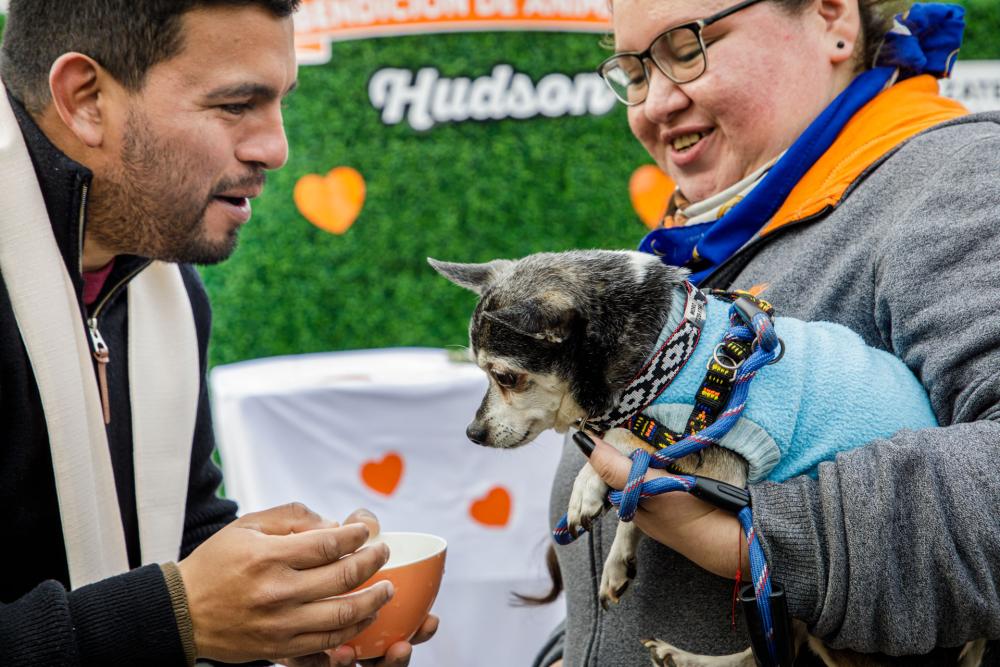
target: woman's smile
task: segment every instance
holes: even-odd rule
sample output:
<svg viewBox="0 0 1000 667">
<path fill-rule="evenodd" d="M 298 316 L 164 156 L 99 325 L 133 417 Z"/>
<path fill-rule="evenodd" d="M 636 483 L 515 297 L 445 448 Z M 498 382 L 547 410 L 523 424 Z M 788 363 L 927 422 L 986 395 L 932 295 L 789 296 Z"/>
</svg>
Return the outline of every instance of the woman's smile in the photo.
<svg viewBox="0 0 1000 667">
<path fill-rule="evenodd" d="M 666 136 L 663 144 L 667 147 L 668 159 L 679 167 L 693 164 L 712 147 L 715 135 L 713 127 L 700 130 L 690 130 L 686 129 L 666 132 Z"/>
</svg>

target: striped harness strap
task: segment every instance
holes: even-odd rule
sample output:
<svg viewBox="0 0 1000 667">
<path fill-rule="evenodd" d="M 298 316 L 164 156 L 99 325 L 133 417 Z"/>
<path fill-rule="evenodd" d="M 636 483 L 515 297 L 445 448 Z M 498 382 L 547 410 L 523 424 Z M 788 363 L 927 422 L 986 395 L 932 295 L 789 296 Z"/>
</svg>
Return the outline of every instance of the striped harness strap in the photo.
<svg viewBox="0 0 1000 667">
<path fill-rule="evenodd" d="M 695 407 L 692 411 L 685 429 L 685 434 L 697 433 L 713 423 L 726 406 L 739 368 L 749 357 L 753 351 L 754 342 L 737 339 L 723 339 L 716 347 L 702 383 L 695 397 Z M 731 304 L 743 300 L 738 307 L 749 323 L 756 313 L 748 309 L 747 303 L 773 321 L 774 310 L 771 304 L 745 291 L 728 291 L 713 289 L 708 292 L 713 296 Z"/>
<path fill-rule="evenodd" d="M 633 416 L 621 427 L 627 429 L 634 435 L 658 450 L 673 446 L 683 438 L 682 434 L 675 433 L 647 415 L 639 414 Z"/>
</svg>

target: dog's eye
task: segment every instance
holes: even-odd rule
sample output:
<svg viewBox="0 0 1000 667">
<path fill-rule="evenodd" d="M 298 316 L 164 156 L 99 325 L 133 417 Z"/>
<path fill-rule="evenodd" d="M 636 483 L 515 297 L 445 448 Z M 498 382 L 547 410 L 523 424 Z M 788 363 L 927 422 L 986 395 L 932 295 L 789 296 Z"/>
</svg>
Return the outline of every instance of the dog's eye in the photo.
<svg viewBox="0 0 1000 667">
<path fill-rule="evenodd" d="M 501 387 L 511 389 L 517 384 L 517 375 L 507 372 L 501 372 L 493 371 L 493 376 L 496 381 Z"/>
</svg>

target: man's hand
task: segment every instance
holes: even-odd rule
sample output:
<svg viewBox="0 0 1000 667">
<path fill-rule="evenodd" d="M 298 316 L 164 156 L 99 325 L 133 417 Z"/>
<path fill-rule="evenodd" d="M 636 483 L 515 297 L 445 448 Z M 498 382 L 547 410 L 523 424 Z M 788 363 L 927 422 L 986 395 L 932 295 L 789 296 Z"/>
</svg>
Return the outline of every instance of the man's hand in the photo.
<svg viewBox="0 0 1000 667">
<path fill-rule="evenodd" d="M 377 533 L 378 523 L 369 513 L 355 513 L 342 528 L 325 520 L 303 505 L 296 503 L 242 516 L 207 540 L 179 564 L 188 599 L 198 656 L 232 662 L 316 653 L 343 644 L 367 626 L 393 593 L 391 584 L 383 581 L 363 591 L 344 596 L 372 576 L 388 560 L 388 548 L 383 544 L 359 548 L 368 539 L 371 525 Z"/>
<path fill-rule="evenodd" d="M 746 542 L 736 517 L 687 493 L 673 492 L 642 499 L 634 518 L 635 524 L 647 535 L 680 553 L 706 570 L 725 577 L 733 578 L 739 566 L 745 577 L 750 576 Z M 592 434 L 588 434 L 596 446 L 589 456 L 589 463 L 603 480 L 613 488 L 621 490 L 627 482 L 633 462 L 614 448 Z M 645 480 L 665 475 L 665 471 L 649 468 Z"/>
<path fill-rule="evenodd" d="M 351 647 L 343 646 L 320 653 L 287 660 L 282 663 L 292 667 L 354 667 L 359 663 L 363 667 L 407 667 L 412 653 L 412 646 L 428 640 L 434 635 L 438 627 L 438 618 L 431 613 L 425 620 L 421 627 L 409 642 L 398 642 L 390 646 L 384 657 L 370 660 L 364 660 L 358 663 Z"/>
</svg>

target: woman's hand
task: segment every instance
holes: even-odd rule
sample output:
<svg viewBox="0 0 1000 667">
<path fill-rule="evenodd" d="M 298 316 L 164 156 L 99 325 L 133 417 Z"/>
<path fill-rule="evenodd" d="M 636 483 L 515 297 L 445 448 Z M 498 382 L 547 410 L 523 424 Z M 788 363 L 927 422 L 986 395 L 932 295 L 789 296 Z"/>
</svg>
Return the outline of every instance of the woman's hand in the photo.
<svg viewBox="0 0 1000 667">
<path fill-rule="evenodd" d="M 738 567 L 742 568 L 743 576 L 749 577 L 749 565 L 746 542 L 737 518 L 732 514 L 717 508 L 687 493 L 671 492 L 641 500 L 634 519 L 635 524 L 647 535 L 678 552 L 705 569 L 721 576 L 734 578 Z M 597 437 L 587 433 L 596 444 L 588 462 L 605 482 L 615 489 L 621 490 L 626 484 L 631 467 L 631 460 Z M 650 467 L 645 479 L 666 475 L 664 471 Z"/>
</svg>

